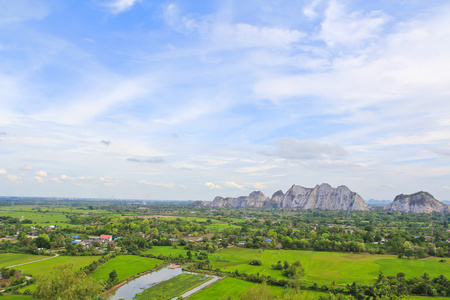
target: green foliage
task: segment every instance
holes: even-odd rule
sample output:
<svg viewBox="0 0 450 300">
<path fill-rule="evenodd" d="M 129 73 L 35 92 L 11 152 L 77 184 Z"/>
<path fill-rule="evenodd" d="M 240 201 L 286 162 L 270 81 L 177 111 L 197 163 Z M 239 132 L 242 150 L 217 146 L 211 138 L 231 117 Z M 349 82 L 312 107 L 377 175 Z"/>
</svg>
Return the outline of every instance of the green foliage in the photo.
<svg viewBox="0 0 450 300">
<path fill-rule="evenodd" d="M 189 274 L 184 273 L 173 278 L 156 285 L 136 295 L 133 299 L 139 300 L 154 299 L 171 299 L 180 295 L 198 285 L 202 283 L 209 278 L 205 277 L 201 275 Z"/>
<path fill-rule="evenodd" d="M 253 260 L 248 264 L 258 266 L 262 265 L 262 264 L 261 260 L 257 259 Z"/>
<path fill-rule="evenodd" d="M 108 281 L 110 282 L 114 282 L 112 283 L 116 282 L 118 276 L 117 273 L 115 269 L 112 269 L 114 270 L 110 272 L 109 275 Z"/>
<path fill-rule="evenodd" d="M 292 279 L 296 279 L 304 277 L 305 273 L 305 271 L 300 261 L 298 260 L 293 263 L 293 264 L 282 270 L 282 275 Z"/>
<path fill-rule="evenodd" d="M 90 276 L 98 281 L 102 280 L 107 281 L 110 277 L 110 273 L 115 270 L 117 275 L 117 279 L 119 282 L 129 278 L 130 277 L 146 271 L 154 269 L 158 265 L 162 263 L 162 261 L 156 259 L 143 257 L 132 255 L 120 255 L 113 258 L 107 262 L 97 268 Z"/>
<path fill-rule="evenodd" d="M 94 281 L 87 277 L 84 272 L 73 272 L 73 263 L 69 263 L 54 268 L 54 272 L 50 275 L 44 275 L 40 276 L 37 288 L 34 294 L 35 297 L 45 300 L 55 300 L 57 299 L 72 300 L 92 299 L 92 295 L 98 295 L 103 290 L 103 286 L 101 283 Z"/>
</svg>

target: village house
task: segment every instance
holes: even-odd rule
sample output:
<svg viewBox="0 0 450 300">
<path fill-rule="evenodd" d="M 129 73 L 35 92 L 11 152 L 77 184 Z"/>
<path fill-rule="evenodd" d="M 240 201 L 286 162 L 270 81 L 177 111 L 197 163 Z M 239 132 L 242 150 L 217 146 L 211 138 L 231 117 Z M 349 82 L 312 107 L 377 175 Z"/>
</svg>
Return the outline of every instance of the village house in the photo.
<svg viewBox="0 0 450 300">
<path fill-rule="evenodd" d="M 104 240 L 105 241 L 111 242 L 112 240 L 112 235 L 100 235 L 100 239 Z"/>
</svg>

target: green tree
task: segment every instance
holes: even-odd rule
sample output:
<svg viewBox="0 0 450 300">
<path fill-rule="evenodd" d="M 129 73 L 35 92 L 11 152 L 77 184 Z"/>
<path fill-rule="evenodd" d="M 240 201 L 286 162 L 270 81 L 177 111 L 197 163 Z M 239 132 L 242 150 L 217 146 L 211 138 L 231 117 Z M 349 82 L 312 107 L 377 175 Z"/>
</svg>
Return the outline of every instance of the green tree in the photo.
<svg viewBox="0 0 450 300">
<path fill-rule="evenodd" d="M 109 277 L 108 280 L 109 282 L 113 282 L 114 283 L 117 279 L 118 276 L 116 271 L 115 269 L 109 273 Z"/>
<path fill-rule="evenodd" d="M 73 263 L 68 263 L 60 266 L 55 266 L 53 274 L 47 275 L 43 275 L 39 277 L 38 285 L 34 294 L 35 297 L 45 300 L 83 300 L 92 299 L 92 295 L 98 295 L 104 288 L 102 284 L 90 278 L 89 279 L 83 271 L 73 272 Z"/>
<path fill-rule="evenodd" d="M 409 257 L 408 258 L 408 259 L 413 256 L 414 256 L 414 251 L 411 249 L 406 249 L 404 252 L 405 256 Z"/>
</svg>

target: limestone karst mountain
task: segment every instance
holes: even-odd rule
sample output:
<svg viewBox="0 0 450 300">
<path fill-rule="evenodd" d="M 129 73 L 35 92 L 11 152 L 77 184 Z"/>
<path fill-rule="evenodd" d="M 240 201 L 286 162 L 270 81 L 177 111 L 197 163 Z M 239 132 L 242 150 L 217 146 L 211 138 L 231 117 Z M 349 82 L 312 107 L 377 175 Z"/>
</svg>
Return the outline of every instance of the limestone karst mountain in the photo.
<svg viewBox="0 0 450 300">
<path fill-rule="evenodd" d="M 217 196 L 212 203 L 204 202 L 201 205 L 216 207 L 269 207 L 288 208 L 311 209 L 334 210 L 371 210 L 373 208 L 364 202 L 364 201 L 357 193 L 353 192 L 346 186 L 341 186 L 334 188 L 328 184 L 324 183 L 313 188 L 307 188 L 297 185 L 293 185 L 285 194 L 280 190 L 273 194 L 272 198 L 268 198 L 260 191 L 253 192 L 248 196 L 243 196 L 235 198 L 229 197 L 225 198 Z"/>
<path fill-rule="evenodd" d="M 347 187 L 343 185 L 336 188 L 331 187 L 328 183 L 324 183 L 320 185 L 317 185 L 313 188 L 307 188 L 295 185 L 292 186 L 286 193 L 279 207 L 286 208 L 316 209 L 331 210 L 361 210 L 363 211 L 372 209 L 357 193 L 353 192 Z"/>
<path fill-rule="evenodd" d="M 393 211 L 410 212 L 419 213 L 423 213 L 442 212 L 449 211 L 449 206 L 442 203 L 437 200 L 430 194 L 426 192 L 421 191 L 410 195 L 405 195 L 401 194 L 396 196 L 392 203 L 383 208 L 384 210 Z"/>
<path fill-rule="evenodd" d="M 271 200 L 262 193 L 263 192 L 258 191 L 254 191 L 248 196 L 243 196 L 235 198 L 229 197 L 225 198 L 218 196 L 212 202 L 211 206 L 216 207 L 260 207 L 267 206 L 267 203 Z"/>
</svg>

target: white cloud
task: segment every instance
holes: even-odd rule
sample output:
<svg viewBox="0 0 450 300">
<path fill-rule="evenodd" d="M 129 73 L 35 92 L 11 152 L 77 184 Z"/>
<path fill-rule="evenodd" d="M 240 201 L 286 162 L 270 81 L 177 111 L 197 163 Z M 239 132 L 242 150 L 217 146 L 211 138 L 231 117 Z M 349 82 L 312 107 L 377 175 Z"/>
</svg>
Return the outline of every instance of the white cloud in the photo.
<svg viewBox="0 0 450 300">
<path fill-rule="evenodd" d="M 207 19 L 202 19 L 189 15 L 183 15 L 181 10 L 177 4 L 171 3 L 164 8 L 163 17 L 166 23 L 170 25 L 173 29 L 177 31 L 185 34 L 189 34 L 193 32 L 202 32 L 207 31 L 210 25 Z"/>
<path fill-rule="evenodd" d="M 167 6 L 163 14 L 164 20 L 175 30 L 185 34 L 198 33 L 205 39 L 210 39 L 213 45 L 212 49 L 217 50 L 255 48 L 280 49 L 290 49 L 292 45 L 299 42 L 306 34 L 296 29 L 288 29 L 275 27 L 261 26 L 245 23 L 232 23 L 217 21 L 211 17 L 202 17 L 183 14 L 178 5 L 172 3 Z"/>
<path fill-rule="evenodd" d="M 90 176 L 82 176 L 74 177 L 68 176 L 64 174 L 63 173 L 60 177 L 60 179 L 67 181 L 75 182 L 78 181 L 85 181 L 90 180 L 93 178 Z"/>
<path fill-rule="evenodd" d="M 344 5 L 339 1 L 331 1 L 325 14 L 326 18 L 321 25 L 321 30 L 318 36 L 318 38 L 325 40 L 328 45 L 332 46 L 336 45 L 351 46 L 349 47 L 357 46 L 364 41 L 375 38 L 382 31 L 383 27 L 390 19 L 390 17 L 381 11 L 370 11 L 369 13 L 355 12 L 350 13 L 346 11 Z"/>
<path fill-rule="evenodd" d="M 205 185 L 206 186 L 210 188 L 211 189 L 222 189 L 222 187 L 211 182 L 206 182 Z"/>
<path fill-rule="evenodd" d="M 151 89 L 151 85 L 148 78 L 144 77 L 140 78 L 120 80 L 114 83 L 101 82 L 91 90 L 86 92 L 81 97 L 73 98 L 68 101 L 71 104 L 64 103 L 64 106 L 58 107 L 53 107 L 41 113 L 35 115 L 36 119 L 45 121 L 50 120 L 61 124 L 76 125 L 82 124 L 91 120 L 107 112 L 118 105 L 133 101 L 149 93 Z"/>
<path fill-rule="evenodd" d="M 266 172 L 273 169 L 279 168 L 279 165 L 264 163 L 266 164 L 257 164 L 253 166 L 243 167 L 240 168 L 236 170 L 237 172 L 244 173 L 252 173 L 259 174 L 262 172 Z"/>
<path fill-rule="evenodd" d="M 268 27 L 260 27 L 249 24 L 242 23 L 240 24 L 217 24 L 213 26 L 213 41 L 222 48 L 233 48 L 237 49 L 242 48 L 275 48 L 288 49 L 295 43 L 299 42 L 306 34 L 297 30 Z"/>
<path fill-rule="evenodd" d="M 53 182 L 58 183 L 62 183 L 61 179 L 56 177 L 53 177 L 52 180 Z"/>
<path fill-rule="evenodd" d="M 40 20 L 48 16 L 49 12 L 50 12 L 48 6 L 45 2 L 41 1 L 27 0 L 15 0 L 13 1 L 0 1 L 0 26 L 6 24 L 16 22 L 22 22 L 30 20 Z"/>
<path fill-rule="evenodd" d="M 20 167 L 20 170 L 27 171 L 31 171 L 33 170 L 33 166 L 29 165 L 24 165 Z"/>
<path fill-rule="evenodd" d="M 170 188 L 170 189 L 177 188 L 183 188 L 181 189 L 187 188 L 183 185 L 182 185 L 171 183 L 155 183 L 144 180 L 137 181 L 139 182 L 137 183 L 142 184 L 155 187 Z"/>
<path fill-rule="evenodd" d="M 267 183 L 274 183 L 272 182 L 253 182 L 255 183 L 247 184 L 254 188 L 259 190 L 263 189 L 267 189 L 268 187 Z"/>
<path fill-rule="evenodd" d="M 105 7 L 110 10 L 110 12 L 114 14 L 118 14 L 127 10 L 131 9 L 131 7 L 137 3 L 143 1 L 141 0 L 110 0 L 101 3 L 101 6 Z"/>
<path fill-rule="evenodd" d="M 225 186 L 229 188 L 235 189 L 244 190 L 244 186 L 242 185 L 240 185 L 232 181 L 227 181 L 226 183 L 225 181 Z"/>
<path fill-rule="evenodd" d="M 36 171 L 36 175 L 40 177 L 47 177 L 47 172 L 40 170 L 41 171 Z"/>
<path fill-rule="evenodd" d="M 5 178 L 12 182 L 16 182 L 20 180 L 20 179 L 17 175 L 9 174 L 5 176 Z"/>
<path fill-rule="evenodd" d="M 106 186 L 114 186 L 119 184 L 119 181 L 109 177 L 100 177 L 99 180 Z"/>
<path fill-rule="evenodd" d="M 9 173 L 5 170 L 6 169 L 1 168 L 3 169 L 0 169 L 0 175 L 5 175 Z"/>
<path fill-rule="evenodd" d="M 43 183 L 44 183 L 44 178 L 40 176 L 36 176 L 34 177 L 38 182 Z"/>
<path fill-rule="evenodd" d="M 302 160 L 319 159 L 342 159 L 347 153 L 341 146 L 335 145 L 330 144 L 304 140 L 298 140 L 294 138 L 283 138 L 276 140 L 277 148 L 273 151 L 264 152 L 267 155 L 272 155 L 277 156 L 288 159 L 298 159 Z"/>
</svg>

